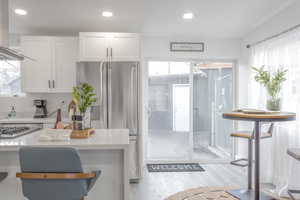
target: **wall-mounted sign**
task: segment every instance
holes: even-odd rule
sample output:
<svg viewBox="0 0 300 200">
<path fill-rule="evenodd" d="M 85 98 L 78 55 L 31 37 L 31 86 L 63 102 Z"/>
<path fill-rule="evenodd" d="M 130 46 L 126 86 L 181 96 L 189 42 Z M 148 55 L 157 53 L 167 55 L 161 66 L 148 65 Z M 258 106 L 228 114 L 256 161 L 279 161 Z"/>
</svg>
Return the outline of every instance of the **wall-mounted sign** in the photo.
<svg viewBox="0 0 300 200">
<path fill-rule="evenodd" d="M 170 42 L 170 51 L 177 52 L 204 52 L 204 43 L 200 42 L 202 43 L 185 42 Z"/>
</svg>

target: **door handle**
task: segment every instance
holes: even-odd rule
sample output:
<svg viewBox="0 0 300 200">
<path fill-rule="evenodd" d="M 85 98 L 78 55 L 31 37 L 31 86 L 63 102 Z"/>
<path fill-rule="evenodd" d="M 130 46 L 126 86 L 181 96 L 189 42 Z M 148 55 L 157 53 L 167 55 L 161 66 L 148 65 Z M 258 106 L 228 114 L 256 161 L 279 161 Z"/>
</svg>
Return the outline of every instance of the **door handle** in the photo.
<svg viewBox="0 0 300 200">
<path fill-rule="evenodd" d="M 55 87 L 55 82 L 56 81 L 52 80 L 52 85 L 54 89 Z"/>
</svg>

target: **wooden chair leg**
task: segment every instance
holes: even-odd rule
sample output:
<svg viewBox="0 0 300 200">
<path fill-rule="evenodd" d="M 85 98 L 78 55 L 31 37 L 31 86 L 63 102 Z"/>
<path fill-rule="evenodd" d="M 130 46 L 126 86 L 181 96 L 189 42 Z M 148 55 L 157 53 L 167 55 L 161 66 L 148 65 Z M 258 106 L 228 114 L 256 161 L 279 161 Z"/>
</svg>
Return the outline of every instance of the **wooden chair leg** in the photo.
<svg viewBox="0 0 300 200">
<path fill-rule="evenodd" d="M 81 200 L 84 200 L 84 197 L 82 197 Z"/>
</svg>

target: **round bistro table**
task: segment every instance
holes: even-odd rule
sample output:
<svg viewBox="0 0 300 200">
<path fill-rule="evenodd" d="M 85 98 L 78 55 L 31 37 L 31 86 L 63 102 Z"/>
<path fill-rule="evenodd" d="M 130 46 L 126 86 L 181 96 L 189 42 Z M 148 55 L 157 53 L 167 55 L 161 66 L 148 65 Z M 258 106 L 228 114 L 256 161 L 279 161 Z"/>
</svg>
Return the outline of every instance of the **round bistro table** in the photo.
<svg viewBox="0 0 300 200">
<path fill-rule="evenodd" d="M 255 167 L 254 180 L 255 184 L 254 186 L 254 190 L 251 189 L 231 190 L 226 191 L 237 198 L 244 200 L 267 200 L 274 199 L 274 197 L 269 196 L 266 194 L 260 192 L 260 181 L 259 183 L 260 177 L 260 126 L 261 122 L 277 122 L 292 121 L 296 119 L 296 114 L 289 112 L 268 112 L 261 114 L 257 114 L 238 112 L 233 112 L 229 113 L 223 113 L 223 118 L 226 119 L 236 120 L 249 121 L 253 121 L 255 126 L 254 130 L 255 136 L 254 134 L 255 142 Z"/>
</svg>

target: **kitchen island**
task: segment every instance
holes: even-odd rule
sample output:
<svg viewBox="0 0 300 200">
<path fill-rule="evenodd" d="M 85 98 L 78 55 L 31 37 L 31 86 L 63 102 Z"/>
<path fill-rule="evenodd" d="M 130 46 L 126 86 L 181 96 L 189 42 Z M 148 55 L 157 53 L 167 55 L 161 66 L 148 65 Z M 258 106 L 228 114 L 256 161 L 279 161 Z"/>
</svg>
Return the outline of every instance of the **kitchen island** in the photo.
<svg viewBox="0 0 300 200">
<path fill-rule="evenodd" d="M 39 136 L 43 131 L 39 131 L 14 139 L 0 139 L 0 172 L 8 172 L 8 176 L 0 182 L 0 191 L 1 199 L 19 200 L 24 199 L 22 194 L 21 183 L 22 182 L 15 177 L 16 172 L 20 172 L 18 152 L 20 147 L 28 146 L 41 147 L 70 147 L 78 149 L 81 157 L 82 163 L 86 172 L 99 169 L 103 172 L 86 199 L 89 200 L 103 199 L 118 200 L 128 200 L 129 180 L 128 169 L 129 163 L 128 159 L 129 137 L 129 131 L 126 129 L 97 129 L 91 137 L 87 139 L 72 139 L 68 141 L 40 141 Z"/>
</svg>

